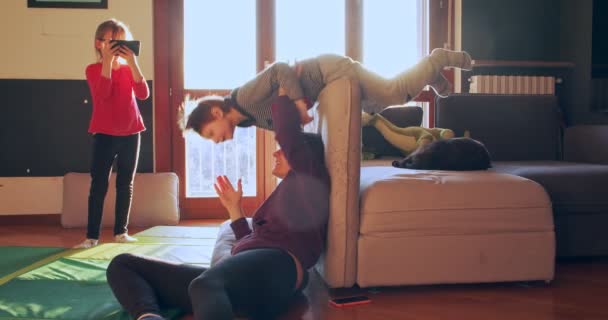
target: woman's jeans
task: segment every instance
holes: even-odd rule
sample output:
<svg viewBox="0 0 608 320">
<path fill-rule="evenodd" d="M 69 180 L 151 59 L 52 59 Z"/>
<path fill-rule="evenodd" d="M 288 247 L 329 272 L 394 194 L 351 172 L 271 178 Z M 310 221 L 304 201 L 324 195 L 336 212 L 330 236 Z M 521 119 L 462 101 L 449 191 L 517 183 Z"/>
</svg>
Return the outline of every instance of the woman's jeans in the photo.
<svg viewBox="0 0 608 320">
<path fill-rule="evenodd" d="M 298 291 L 294 288 L 297 276 L 295 264 L 292 257 L 284 250 L 272 248 L 262 248 L 244 251 L 223 260 L 211 268 L 182 264 L 178 264 L 153 258 L 129 254 L 121 254 L 113 259 L 107 269 L 107 279 L 117 299 L 134 319 L 146 313 L 160 314 L 160 308 L 178 308 L 186 312 L 192 312 L 195 319 L 233 320 L 235 313 L 244 314 L 254 319 L 273 319 L 285 311 Z M 306 276 L 300 288 L 305 287 L 307 280 Z"/>
</svg>

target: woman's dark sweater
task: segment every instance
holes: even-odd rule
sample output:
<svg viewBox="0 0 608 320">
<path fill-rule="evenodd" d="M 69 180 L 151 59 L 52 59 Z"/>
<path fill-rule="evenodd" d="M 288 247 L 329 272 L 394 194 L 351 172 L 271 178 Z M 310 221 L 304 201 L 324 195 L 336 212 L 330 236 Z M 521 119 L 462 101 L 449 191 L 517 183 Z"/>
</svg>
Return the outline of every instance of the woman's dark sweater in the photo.
<svg viewBox="0 0 608 320">
<path fill-rule="evenodd" d="M 300 119 L 294 104 L 287 95 L 276 98 L 271 108 L 276 140 L 281 147 L 291 168 L 288 174 L 255 213 L 252 220 L 253 231 L 244 218 L 233 221 L 231 225 L 237 240 L 232 250 L 233 255 L 246 250 L 257 248 L 281 248 L 293 254 L 300 262 L 305 270 L 314 265 L 318 259 L 324 247 L 326 236 L 326 228 L 329 212 L 329 193 L 330 189 L 329 176 L 325 165 L 322 141 L 319 136 L 303 133 L 300 127 Z"/>
</svg>

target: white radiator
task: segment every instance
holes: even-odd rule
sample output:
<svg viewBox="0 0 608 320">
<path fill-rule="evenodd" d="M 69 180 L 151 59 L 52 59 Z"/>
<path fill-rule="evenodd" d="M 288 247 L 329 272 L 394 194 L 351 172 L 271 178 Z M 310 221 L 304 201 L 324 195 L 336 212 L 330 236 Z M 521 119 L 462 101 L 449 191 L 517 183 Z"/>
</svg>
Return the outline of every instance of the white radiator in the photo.
<svg viewBox="0 0 608 320">
<path fill-rule="evenodd" d="M 555 88 L 556 78 L 549 76 L 509 76 L 487 75 L 475 75 L 470 78 L 470 86 L 469 93 L 503 94 L 526 94 L 549 95 L 555 95 Z"/>
<path fill-rule="evenodd" d="M 60 214 L 62 210 L 63 198 L 63 177 L 0 177 L 0 215 Z"/>
</svg>

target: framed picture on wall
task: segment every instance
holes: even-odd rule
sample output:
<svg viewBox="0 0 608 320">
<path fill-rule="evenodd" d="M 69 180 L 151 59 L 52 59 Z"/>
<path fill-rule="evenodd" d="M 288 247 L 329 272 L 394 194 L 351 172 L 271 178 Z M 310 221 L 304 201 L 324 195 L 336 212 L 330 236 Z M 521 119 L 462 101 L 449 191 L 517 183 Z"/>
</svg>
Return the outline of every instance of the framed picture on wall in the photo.
<svg viewBox="0 0 608 320">
<path fill-rule="evenodd" d="M 27 4 L 29 8 L 80 8 L 103 9 L 108 9 L 108 0 L 28 0 Z"/>
</svg>

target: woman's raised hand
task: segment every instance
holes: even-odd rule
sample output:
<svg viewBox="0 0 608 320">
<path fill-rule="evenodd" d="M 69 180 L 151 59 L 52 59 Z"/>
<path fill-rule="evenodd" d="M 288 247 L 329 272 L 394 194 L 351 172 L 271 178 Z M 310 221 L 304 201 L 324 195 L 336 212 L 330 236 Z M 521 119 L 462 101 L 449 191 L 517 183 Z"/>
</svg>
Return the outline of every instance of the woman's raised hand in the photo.
<svg viewBox="0 0 608 320">
<path fill-rule="evenodd" d="M 216 177 L 216 181 L 214 184 L 214 188 L 223 206 L 229 211 L 230 217 L 232 221 L 239 219 L 243 216 L 241 203 L 243 191 L 242 190 L 242 184 L 241 179 L 238 179 L 237 184 L 237 189 L 235 190 L 231 182 L 226 175 Z"/>
</svg>

